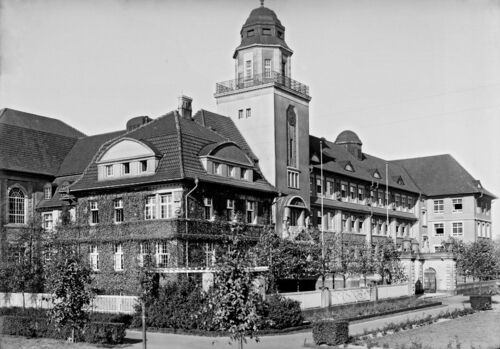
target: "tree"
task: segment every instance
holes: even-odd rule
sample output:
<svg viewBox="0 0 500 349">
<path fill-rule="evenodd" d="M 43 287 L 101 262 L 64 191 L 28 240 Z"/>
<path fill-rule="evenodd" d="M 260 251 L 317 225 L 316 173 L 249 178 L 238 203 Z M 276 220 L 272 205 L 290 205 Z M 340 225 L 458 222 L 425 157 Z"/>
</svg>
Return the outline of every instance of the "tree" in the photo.
<svg viewBox="0 0 500 349">
<path fill-rule="evenodd" d="M 382 283 L 400 283 L 406 281 L 407 277 L 401 264 L 399 259 L 400 253 L 392 239 L 388 238 L 380 242 L 378 242 L 375 247 L 374 256 L 374 269 L 382 278 Z"/>
<path fill-rule="evenodd" d="M 354 258 L 354 268 L 355 272 L 362 276 L 363 276 L 365 287 L 367 283 L 367 275 L 373 274 L 375 269 L 373 254 L 375 249 L 369 243 L 365 243 L 360 245 L 355 249 Z"/>
<path fill-rule="evenodd" d="M 226 254 L 221 255 L 220 261 L 217 266 L 217 270 L 215 278 L 214 286 L 209 295 L 208 306 L 213 312 L 213 322 L 215 329 L 229 333 L 231 340 L 237 341 L 240 349 L 242 349 L 247 337 L 258 339 L 257 334 L 259 325 L 261 318 L 259 309 L 262 305 L 263 301 L 260 295 L 255 289 L 253 282 L 253 278 L 250 269 L 251 266 L 247 257 L 247 250 L 236 237 Z"/>
<path fill-rule="evenodd" d="M 75 339 L 75 330 L 81 330 L 88 321 L 88 315 L 85 310 L 90 304 L 92 298 L 91 287 L 92 280 L 89 266 L 74 252 L 59 252 L 53 262 L 50 269 L 50 277 L 49 284 L 54 306 L 50 311 L 51 317 L 59 331 L 68 326 L 71 328 L 71 336 L 73 342 Z"/>
<path fill-rule="evenodd" d="M 470 276 L 482 280 L 490 279 L 495 277 L 500 267 L 500 263 L 497 256 L 498 253 L 494 243 L 490 240 L 484 238 L 468 244 L 461 240 L 450 238 L 449 243 L 451 243 L 451 251 L 456 255 L 456 265 L 458 274 L 462 275 L 465 277 Z"/>
</svg>

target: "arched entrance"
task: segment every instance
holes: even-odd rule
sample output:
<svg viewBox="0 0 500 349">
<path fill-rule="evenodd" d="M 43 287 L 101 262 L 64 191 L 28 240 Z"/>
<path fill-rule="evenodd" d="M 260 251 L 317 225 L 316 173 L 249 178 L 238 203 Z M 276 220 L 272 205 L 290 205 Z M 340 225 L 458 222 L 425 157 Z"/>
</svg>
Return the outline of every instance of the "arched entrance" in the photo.
<svg viewBox="0 0 500 349">
<path fill-rule="evenodd" d="M 429 293 L 435 293 L 436 291 L 436 273 L 435 269 L 431 268 L 429 268 L 424 271 L 424 292 Z"/>
<path fill-rule="evenodd" d="M 283 219 L 284 231 L 286 231 L 290 237 L 294 237 L 300 233 L 306 226 L 306 218 L 308 214 L 308 210 L 306 205 L 304 201 L 300 196 L 294 196 L 289 198 L 286 202 L 284 206 L 284 212 Z"/>
</svg>

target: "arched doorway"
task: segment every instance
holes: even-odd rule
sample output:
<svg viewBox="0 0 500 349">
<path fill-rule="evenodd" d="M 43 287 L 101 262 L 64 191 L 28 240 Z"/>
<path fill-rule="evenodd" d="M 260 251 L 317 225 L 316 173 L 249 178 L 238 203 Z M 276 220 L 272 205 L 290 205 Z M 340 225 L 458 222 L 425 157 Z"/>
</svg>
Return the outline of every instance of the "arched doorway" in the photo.
<svg viewBox="0 0 500 349">
<path fill-rule="evenodd" d="M 308 212 L 306 205 L 304 201 L 301 197 L 297 196 L 293 196 L 287 200 L 284 206 L 284 229 L 290 237 L 294 237 L 302 231 L 306 226 L 306 219 Z"/>
<path fill-rule="evenodd" d="M 436 291 L 436 273 L 435 269 L 431 268 L 429 268 L 424 271 L 424 292 L 429 293 L 435 293 Z"/>
</svg>

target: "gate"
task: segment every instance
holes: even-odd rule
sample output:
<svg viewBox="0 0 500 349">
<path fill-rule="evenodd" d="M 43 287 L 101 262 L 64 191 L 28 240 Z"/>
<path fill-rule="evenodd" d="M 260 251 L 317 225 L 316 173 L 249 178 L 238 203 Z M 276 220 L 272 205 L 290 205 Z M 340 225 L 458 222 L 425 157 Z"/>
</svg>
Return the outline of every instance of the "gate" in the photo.
<svg viewBox="0 0 500 349">
<path fill-rule="evenodd" d="M 435 293 L 436 291 L 436 272 L 433 268 L 429 268 L 424 271 L 424 292 L 429 293 Z"/>
</svg>

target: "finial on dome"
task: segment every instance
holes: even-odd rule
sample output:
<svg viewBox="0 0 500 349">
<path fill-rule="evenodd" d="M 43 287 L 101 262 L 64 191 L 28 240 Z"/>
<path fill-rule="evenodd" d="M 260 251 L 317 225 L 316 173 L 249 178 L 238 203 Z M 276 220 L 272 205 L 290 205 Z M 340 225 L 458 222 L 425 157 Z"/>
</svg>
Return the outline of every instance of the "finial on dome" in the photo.
<svg viewBox="0 0 500 349">
<path fill-rule="evenodd" d="M 263 8 L 264 5 L 264 0 L 260 0 L 260 3 Z"/>
</svg>

